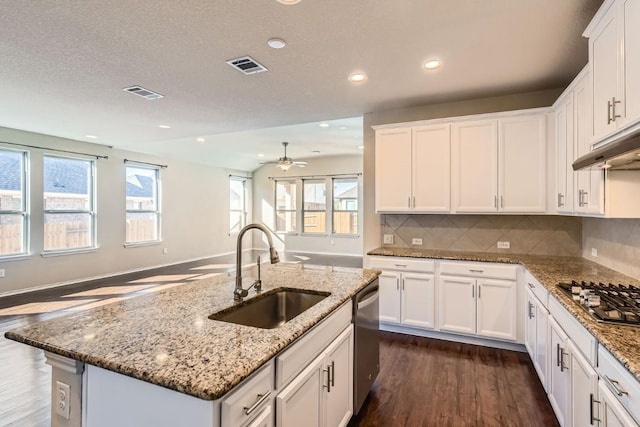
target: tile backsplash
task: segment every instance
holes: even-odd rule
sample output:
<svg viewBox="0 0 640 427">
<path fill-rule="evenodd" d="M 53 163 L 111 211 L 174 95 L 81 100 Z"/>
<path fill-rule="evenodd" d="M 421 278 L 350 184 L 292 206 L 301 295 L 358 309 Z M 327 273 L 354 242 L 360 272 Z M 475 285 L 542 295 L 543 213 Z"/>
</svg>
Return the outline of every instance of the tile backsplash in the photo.
<svg viewBox="0 0 640 427">
<path fill-rule="evenodd" d="M 414 247 L 418 248 L 505 253 L 520 253 L 546 255 L 582 256 L 582 218 L 573 217 L 538 215 L 421 215 L 386 214 L 381 216 L 381 234 L 393 234 L 394 243 L 386 246 L 395 247 Z M 510 249 L 497 249 L 498 241 L 510 243 Z M 422 238 L 422 246 L 411 244 L 413 238 Z"/>
<path fill-rule="evenodd" d="M 593 261 L 636 278 L 640 279 L 640 219 L 617 219 L 583 218 L 583 240 L 582 244 L 583 250 L 582 256 Z M 597 257 L 592 256 L 592 249 L 597 249 Z"/>
</svg>

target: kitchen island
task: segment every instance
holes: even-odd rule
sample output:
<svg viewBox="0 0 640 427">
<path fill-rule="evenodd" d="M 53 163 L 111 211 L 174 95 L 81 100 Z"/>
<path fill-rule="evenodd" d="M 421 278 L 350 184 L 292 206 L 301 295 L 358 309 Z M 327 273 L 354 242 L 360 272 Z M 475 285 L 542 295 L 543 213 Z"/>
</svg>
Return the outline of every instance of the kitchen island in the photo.
<svg viewBox="0 0 640 427">
<path fill-rule="evenodd" d="M 316 325 L 346 304 L 350 304 L 351 298 L 361 289 L 376 279 L 379 271 L 303 266 L 292 263 L 262 267 L 263 294 L 278 288 L 299 289 L 328 293 L 329 296 L 280 327 L 273 329 L 261 329 L 208 319 L 210 315 L 238 304 L 233 299 L 234 281 L 232 276 L 222 276 L 192 282 L 156 293 L 129 299 L 5 333 L 7 338 L 43 349 L 53 362 L 55 379 L 55 367 L 70 361 L 77 375 L 82 375 L 82 393 L 86 392 L 87 375 L 82 363 L 116 375 L 129 377 L 205 401 L 214 401 L 220 399 L 290 346 Z M 81 425 L 81 418 L 86 416 L 76 408 L 74 412 L 72 399 L 71 420 L 57 415 L 54 407 L 52 414 L 52 425 Z M 80 402 L 87 397 L 71 390 Z M 252 290 L 249 299 L 257 294 Z M 247 276 L 255 275 L 255 268 Z"/>
</svg>

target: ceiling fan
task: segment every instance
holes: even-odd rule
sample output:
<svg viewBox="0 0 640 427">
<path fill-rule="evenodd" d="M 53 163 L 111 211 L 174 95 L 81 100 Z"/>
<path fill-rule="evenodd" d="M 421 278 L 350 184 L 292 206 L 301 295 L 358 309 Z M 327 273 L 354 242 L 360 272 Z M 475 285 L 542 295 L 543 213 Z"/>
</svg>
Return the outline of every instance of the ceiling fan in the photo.
<svg viewBox="0 0 640 427">
<path fill-rule="evenodd" d="M 278 167 L 283 171 L 289 170 L 292 166 L 303 167 L 307 166 L 309 162 L 301 161 L 293 161 L 293 159 L 287 156 L 287 150 L 288 142 L 281 142 L 284 147 L 284 156 L 279 158 L 277 161 L 263 162 L 259 164 L 274 164 Z"/>
</svg>

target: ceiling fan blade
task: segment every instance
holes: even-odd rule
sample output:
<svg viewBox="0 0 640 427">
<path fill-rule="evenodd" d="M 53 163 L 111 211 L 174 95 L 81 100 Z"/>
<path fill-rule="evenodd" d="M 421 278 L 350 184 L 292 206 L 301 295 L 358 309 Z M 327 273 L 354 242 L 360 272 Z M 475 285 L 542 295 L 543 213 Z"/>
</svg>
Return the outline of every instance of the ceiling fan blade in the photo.
<svg viewBox="0 0 640 427">
<path fill-rule="evenodd" d="M 276 161 L 270 161 L 266 162 L 261 162 L 258 164 L 277 164 L 280 162 Z"/>
<path fill-rule="evenodd" d="M 304 161 L 294 161 L 293 164 L 299 166 L 304 166 L 308 165 L 308 162 Z"/>
</svg>

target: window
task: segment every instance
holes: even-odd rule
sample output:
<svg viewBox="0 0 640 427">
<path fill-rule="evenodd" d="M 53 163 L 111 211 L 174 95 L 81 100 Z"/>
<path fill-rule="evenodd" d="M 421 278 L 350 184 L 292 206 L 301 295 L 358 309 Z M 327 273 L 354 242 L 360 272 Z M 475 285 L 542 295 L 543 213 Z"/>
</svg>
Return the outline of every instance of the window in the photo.
<svg viewBox="0 0 640 427">
<path fill-rule="evenodd" d="M 333 234 L 354 235 L 358 233 L 358 178 L 333 178 Z"/>
<path fill-rule="evenodd" d="M 137 166 L 126 166 L 126 243 L 140 243 L 155 242 L 160 240 L 160 216 L 159 183 L 159 169 L 155 167 Z"/>
<path fill-rule="evenodd" d="M 327 207 L 326 198 L 326 184 L 325 180 L 303 180 L 303 233 L 326 233 L 326 211 Z"/>
<path fill-rule="evenodd" d="M 294 233 L 297 231 L 296 224 L 297 219 L 296 210 L 296 181 L 276 181 L 276 232 Z"/>
<path fill-rule="evenodd" d="M 44 238 L 43 247 L 44 251 L 62 251 L 95 247 L 94 174 L 94 161 L 44 155 L 43 161 L 44 230 Z"/>
<path fill-rule="evenodd" d="M 247 195 L 246 186 L 246 180 L 244 179 L 234 177 L 230 177 L 230 205 L 230 233 L 238 233 L 246 224 L 247 213 L 246 204 Z"/>
<path fill-rule="evenodd" d="M 28 220 L 27 201 L 27 152 L 8 150 L 0 150 L 0 257 L 24 254 L 28 253 L 27 234 Z"/>
</svg>

